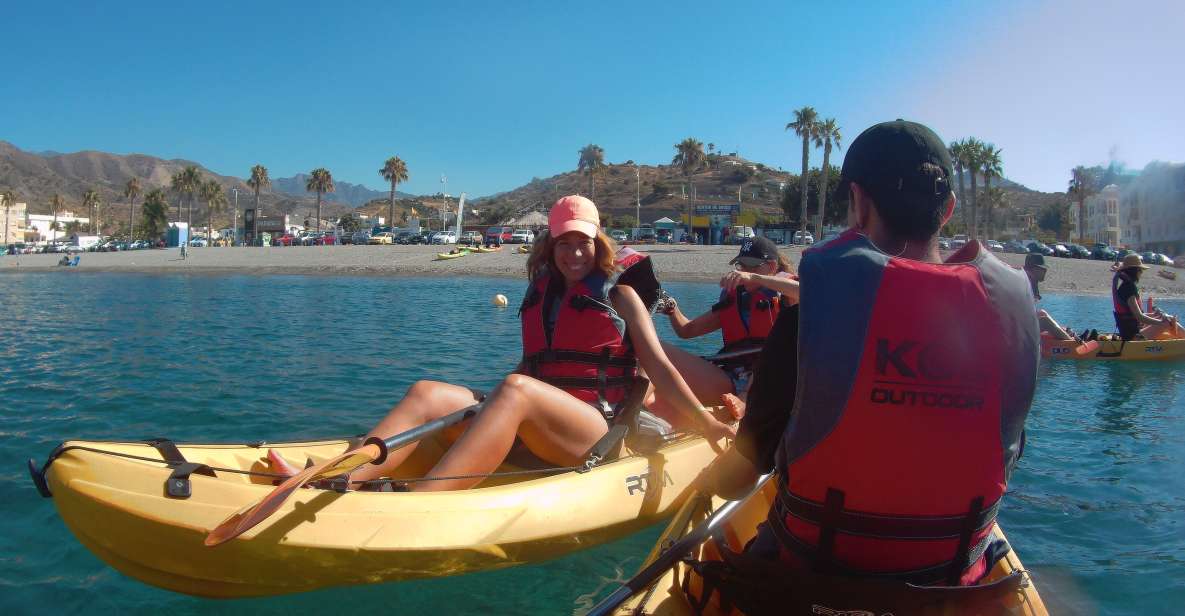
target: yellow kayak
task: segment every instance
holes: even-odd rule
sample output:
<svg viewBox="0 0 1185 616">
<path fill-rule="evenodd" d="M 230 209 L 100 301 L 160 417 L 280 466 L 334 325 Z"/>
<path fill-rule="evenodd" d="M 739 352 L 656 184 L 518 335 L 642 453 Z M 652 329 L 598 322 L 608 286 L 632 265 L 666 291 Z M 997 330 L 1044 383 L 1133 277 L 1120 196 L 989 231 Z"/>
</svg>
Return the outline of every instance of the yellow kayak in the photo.
<svg viewBox="0 0 1185 616">
<path fill-rule="evenodd" d="M 1174 360 L 1185 359 L 1185 339 L 1151 340 L 1142 340 L 1122 341 L 1116 336 L 1107 336 L 1108 339 L 1103 339 L 1082 343 L 1072 340 L 1067 341 L 1057 340 L 1043 333 L 1042 338 L 1042 356 L 1048 358 L 1106 360 Z"/>
<path fill-rule="evenodd" d="M 517 252 L 521 254 L 525 254 L 530 253 L 532 249 L 531 245 L 521 245 L 517 248 Z"/>
<path fill-rule="evenodd" d="M 327 487 L 299 489 L 274 515 L 236 539 L 214 548 L 202 545 L 207 533 L 230 515 L 260 500 L 274 489 L 263 458 L 271 447 L 293 463 L 322 462 L 359 444 L 348 439 L 276 444 L 174 445 L 183 460 L 211 467 L 213 477 L 196 470 L 182 481 L 171 474 L 180 467 L 175 456 L 144 442 L 67 442 L 57 449 L 41 472 L 30 463 L 34 481 L 51 494 L 61 518 L 82 544 L 120 572 L 152 585 L 182 593 L 208 597 L 266 596 L 339 586 L 462 574 L 542 561 L 625 536 L 675 512 L 686 497 L 688 485 L 715 455 L 703 438 L 681 435 L 658 445 L 655 453 L 644 454 L 625 448 L 621 456 L 586 470 L 542 469 L 540 461 L 503 464 L 498 471 L 521 473 L 489 478 L 475 489 L 445 492 L 340 492 Z M 440 441 L 424 440 L 401 470 L 408 477 L 421 477 L 444 452 Z"/>
<path fill-rule="evenodd" d="M 655 583 L 639 591 L 614 612 L 620 616 L 662 615 L 667 616 L 700 614 L 705 615 L 740 614 L 734 610 L 721 610 L 716 594 L 699 613 L 694 609 L 683 589 L 685 584 L 697 594 L 702 591 L 702 580 L 686 562 L 680 562 Z M 765 521 L 776 492 L 775 481 L 768 481 L 761 490 L 745 501 L 721 527 L 717 533 L 731 550 L 741 552 L 746 544 L 755 534 L 757 525 Z M 1013 616 L 1044 616 L 1048 614 L 1034 584 L 1014 551 L 1010 551 L 994 567 L 985 582 L 1000 580 L 1015 571 L 1024 572 L 1026 584 L 1007 598 L 1003 613 Z M 708 500 L 697 493 L 678 512 L 651 552 L 642 568 L 657 558 L 661 551 L 688 532 L 708 515 L 706 508 Z M 701 545 L 693 555 L 698 560 L 715 560 L 708 552 L 715 553 L 710 542 Z M 821 607 L 815 614 L 857 614 L 855 611 L 837 611 Z M 716 509 L 725 502 L 719 499 L 712 499 L 711 506 Z M 992 531 L 1002 538 L 1002 532 L 997 525 Z M 861 610 L 860 614 L 872 614 Z"/>
<path fill-rule="evenodd" d="M 480 247 L 474 247 L 469 250 L 480 253 L 486 253 L 497 252 L 501 250 L 501 247 L 491 247 L 487 248 L 478 246 Z"/>
<path fill-rule="evenodd" d="M 465 249 L 454 253 L 438 253 L 435 260 L 446 260 L 459 258 L 464 256 L 468 254 L 469 249 Z"/>
</svg>

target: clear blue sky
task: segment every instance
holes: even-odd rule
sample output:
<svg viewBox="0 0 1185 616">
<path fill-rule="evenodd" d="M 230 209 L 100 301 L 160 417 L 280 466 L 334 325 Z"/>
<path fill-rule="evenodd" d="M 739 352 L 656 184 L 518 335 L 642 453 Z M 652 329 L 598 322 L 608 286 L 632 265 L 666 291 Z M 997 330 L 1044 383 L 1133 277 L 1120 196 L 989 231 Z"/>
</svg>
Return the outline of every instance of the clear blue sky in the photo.
<svg viewBox="0 0 1185 616">
<path fill-rule="evenodd" d="M 803 3 L 774 2 L 386 2 L 314 3 L 219 2 L 17 3 L 6 10 L 4 75 L 0 75 L 0 137 L 26 150 L 133 152 L 197 160 L 217 172 L 245 177 L 252 164 L 263 163 L 278 178 L 325 165 L 338 180 L 384 188 L 377 170 L 389 155 L 400 155 L 409 165 L 408 192 L 436 192 L 441 172 L 449 176 L 449 192 L 482 196 L 574 168 L 581 145 L 601 144 L 609 161 L 669 162 L 676 142 L 688 136 L 788 170 L 800 168 L 800 146 L 784 128 L 794 109 L 808 104 L 839 121 L 847 141 L 876 121 L 901 117 L 927 122 L 947 141 L 972 135 L 1003 147 L 1006 176 L 1041 190 L 1064 190 L 1071 166 L 1117 160 L 1137 169 L 1152 160 L 1185 160 L 1185 5 L 1180 2 L 933 2 Z"/>
</svg>

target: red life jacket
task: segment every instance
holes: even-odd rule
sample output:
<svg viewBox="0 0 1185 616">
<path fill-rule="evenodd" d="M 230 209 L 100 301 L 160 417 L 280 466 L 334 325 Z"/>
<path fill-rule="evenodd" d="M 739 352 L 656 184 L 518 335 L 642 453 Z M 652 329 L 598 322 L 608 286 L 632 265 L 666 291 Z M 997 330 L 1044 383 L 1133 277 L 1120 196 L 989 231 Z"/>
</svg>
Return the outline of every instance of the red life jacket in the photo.
<svg viewBox="0 0 1185 616">
<path fill-rule="evenodd" d="M 761 345 L 769 335 L 780 311 L 787 302 L 779 292 L 760 287 L 755 291 L 750 291 L 741 284 L 731 291 L 719 302 L 712 306 L 712 311 L 717 313 L 720 320 L 724 349 L 734 349 L 740 346 Z M 748 315 L 748 324 L 742 319 L 740 307 L 746 304 Z"/>
<path fill-rule="evenodd" d="M 1117 328 L 1121 334 L 1134 334 L 1140 331 L 1141 326 L 1133 311 L 1127 304 L 1121 301 L 1118 295 L 1118 289 L 1122 282 L 1135 282 L 1128 274 L 1120 270 L 1115 273 L 1112 280 L 1111 291 L 1113 303 L 1113 313 Z"/>
<path fill-rule="evenodd" d="M 988 569 L 984 555 L 1007 480 L 1020 452 L 1024 422 L 1034 393 L 1040 342 L 1027 279 L 974 242 L 951 258 L 960 262 L 933 264 L 891 257 L 877 250 L 864 236 L 849 232 L 831 243 L 805 253 L 799 269 L 801 280 L 798 386 L 792 414 L 778 451 L 779 495 L 768 519 L 788 561 L 831 573 L 893 577 L 916 583 L 975 583 Z"/>
<path fill-rule="evenodd" d="M 595 271 L 579 283 L 564 288 L 562 280 L 556 279 L 545 273 L 532 282 L 520 310 L 523 346 L 523 373 L 559 387 L 574 396 L 596 406 L 609 420 L 616 413 L 615 406 L 623 400 L 637 373 L 637 362 L 626 334 L 625 323 L 615 311 L 607 295 L 614 283 L 599 272 Z M 548 310 L 555 310 L 555 319 L 549 332 L 546 326 Z"/>
</svg>

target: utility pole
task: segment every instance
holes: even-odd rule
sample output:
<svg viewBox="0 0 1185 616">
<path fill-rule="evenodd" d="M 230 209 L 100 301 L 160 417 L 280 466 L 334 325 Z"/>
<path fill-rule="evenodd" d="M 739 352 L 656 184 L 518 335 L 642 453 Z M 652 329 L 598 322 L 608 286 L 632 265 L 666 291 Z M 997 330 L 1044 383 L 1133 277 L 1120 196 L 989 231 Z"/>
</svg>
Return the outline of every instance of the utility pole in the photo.
<svg viewBox="0 0 1185 616">
<path fill-rule="evenodd" d="M 233 221 L 232 226 L 232 246 L 239 244 L 238 235 L 237 217 L 238 207 L 238 198 L 239 190 L 236 186 L 231 189 L 234 195 Z"/>
<path fill-rule="evenodd" d="M 636 216 L 635 225 L 639 228 L 641 223 L 640 216 L 640 168 L 635 162 L 635 171 L 637 183 L 636 186 Z"/>
<path fill-rule="evenodd" d="M 441 213 L 441 231 L 445 231 L 445 214 L 447 210 L 447 176 L 442 172 L 440 181 L 442 186 L 441 192 L 443 203 L 440 211 Z"/>
</svg>

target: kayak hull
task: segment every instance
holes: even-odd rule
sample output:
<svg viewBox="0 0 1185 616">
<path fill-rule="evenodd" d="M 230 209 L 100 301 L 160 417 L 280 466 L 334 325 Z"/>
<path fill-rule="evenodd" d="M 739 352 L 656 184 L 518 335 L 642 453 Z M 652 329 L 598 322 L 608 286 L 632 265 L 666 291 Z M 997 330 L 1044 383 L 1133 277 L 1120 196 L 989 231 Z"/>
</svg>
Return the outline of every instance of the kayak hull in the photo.
<svg viewBox="0 0 1185 616">
<path fill-rule="evenodd" d="M 463 251 L 455 253 L 437 253 L 435 260 L 449 260 L 459 258 L 467 255 L 469 251 Z"/>
<path fill-rule="evenodd" d="M 1126 342 L 1119 340 L 1100 340 L 1081 343 L 1072 340 L 1068 341 L 1056 340 L 1049 336 L 1042 334 L 1042 358 L 1090 360 L 1154 361 L 1159 360 L 1178 360 L 1185 359 L 1185 339 L 1155 340 L 1135 340 Z"/>
<path fill-rule="evenodd" d="M 70 448 L 56 457 L 45 476 L 61 518 L 83 545 L 120 572 L 151 585 L 191 595 L 220 598 L 277 595 L 330 587 L 462 574 L 543 561 L 625 536 L 671 513 L 686 498 L 686 486 L 715 455 L 702 438 L 682 437 L 649 456 L 629 454 L 585 472 L 571 471 L 488 480 L 476 489 L 448 492 L 340 492 L 318 489 L 300 489 L 279 511 L 241 537 L 218 547 L 203 546 L 205 535 L 227 517 L 259 500 L 272 491 L 271 478 L 215 471 L 216 477 L 191 474 L 189 498 L 168 497 L 164 485 L 172 470 L 165 464 Z M 339 440 L 253 447 L 245 445 L 177 445 L 186 459 L 213 467 L 261 471 L 268 446 L 293 462 L 319 462 L 346 451 L 351 442 Z M 142 443 L 69 442 L 64 447 L 79 446 L 161 460 L 155 449 Z M 422 444 L 404 467 L 412 477 L 421 475 L 444 448 L 434 442 Z M 506 464 L 502 471 L 524 470 Z"/>
<path fill-rule="evenodd" d="M 737 614 L 737 611 L 722 611 L 714 597 L 699 613 L 693 608 L 682 588 L 682 583 L 687 583 L 698 592 L 703 582 L 686 563 L 680 562 L 649 587 L 637 593 L 616 609 L 615 615 L 620 616 L 632 615 L 677 616 L 698 614 L 709 615 Z M 776 492 L 775 481 L 767 481 L 761 490 L 746 500 L 720 528 L 719 535 L 731 550 L 740 552 L 755 534 L 757 525 L 765 521 Z M 651 562 L 661 553 L 661 549 L 679 539 L 706 517 L 707 512 L 695 504 L 705 500 L 697 494 L 678 512 L 649 555 L 643 567 Z M 1007 613 L 1013 616 L 1047 616 L 1047 611 L 1031 579 L 1025 572 L 1028 583 L 1011 598 Z M 1010 551 L 990 572 L 987 581 L 993 581 L 1005 577 L 1015 571 L 1025 571 L 1015 551 Z M 693 555 L 698 558 L 706 557 L 702 544 Z M 716 497 L 712 502 L 713 511 L 725 503 Z M 997 525 L 992 531 L 1002 538 L 1002 532 Z M 832 611 L 819 611 L 820 615 Z"/>
</svg>

